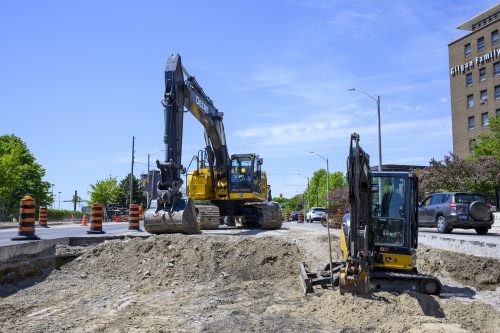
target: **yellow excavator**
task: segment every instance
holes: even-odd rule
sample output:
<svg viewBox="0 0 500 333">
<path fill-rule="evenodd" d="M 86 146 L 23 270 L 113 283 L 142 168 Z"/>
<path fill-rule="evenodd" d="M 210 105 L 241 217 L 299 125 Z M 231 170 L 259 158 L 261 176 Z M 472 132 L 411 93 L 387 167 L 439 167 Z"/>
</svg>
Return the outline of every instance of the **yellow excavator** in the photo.
<svg viewBox="0 0 500 333">
<path fill-rule="evenodd" d="M 430 275 L 418 273 L 416 265 L 416 250 L 418 243 L 418 179 L 414 173 L 407 171 L 370 171 L 369 157 L 359 145 L 359 134 L 352 133 L 349 155 L 347 162 L 347 172 L 349 187 L 350 214 L 346 215 L 341 226 L 340 237 L 341 258 L 336 263 L 331 260 L 321 272 L 309 272 L 305 263 L 300 263 L 300 277 L 304 293 L 314 292 L 314 285 L 337 287 L 341 294 L 346 293 L 365 294 L 375 290 L 400 291 L 411 290 L 426 294 L 440 295 L 441 284 L 438 279 Z"/>
<path fill-rule="evenodd" d="M 226 141 L 223 121 L 223 113 L 219 112 L 193 76 L 189 75 L 181 63 L 181 58 L 179 54 L 168 57 L 165 73 L 165 91 L 163 100 L 165 123 L 164 139 L 165 155 L 165 162 L 155 161 L 160 172 L 160 180 L 157 185 L 157 198 L 151 201 L 144 217 L 144 226 L 147 232 L 156 234 L 181 232 L 187 234 L 198 233 L 200 229 L 217 229 L 222 219 L 225 224 L 232 226 L 237 222 L 243 226 L 252 226 L 268 229 L 280 229 L 282 222 L 280 205 L 271 201 L 270 187 L 267 183 L 266 173 L 262 169 L 263 159 L 256 154 L 237 154 L 229 156 Z M 183 197 L 180 190 L 183 184 L 181 174 L 186 174 L 186 169 L 181 165 L 183 126 L 183 117 L 185 110 L 190 113 L 203 125 L 206 147 L 196 155 L 196 169 L 187 175 L 187 197 Z"/>
</svg>

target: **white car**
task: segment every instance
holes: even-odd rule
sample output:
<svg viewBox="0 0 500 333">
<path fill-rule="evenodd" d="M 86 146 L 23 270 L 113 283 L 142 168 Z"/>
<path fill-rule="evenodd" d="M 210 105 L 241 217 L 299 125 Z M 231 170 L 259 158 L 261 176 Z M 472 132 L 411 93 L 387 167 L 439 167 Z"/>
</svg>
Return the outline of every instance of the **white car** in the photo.
<svg viewBox="0 0 500 333">
<path fill-rule="evenodd" d="M 320 221 L 326 214 L 325 208 L 321 207 L 311 207 L 306 213 L 306 220 L 308 223 L 312 223 L 314 221 Z"/>
</svg>

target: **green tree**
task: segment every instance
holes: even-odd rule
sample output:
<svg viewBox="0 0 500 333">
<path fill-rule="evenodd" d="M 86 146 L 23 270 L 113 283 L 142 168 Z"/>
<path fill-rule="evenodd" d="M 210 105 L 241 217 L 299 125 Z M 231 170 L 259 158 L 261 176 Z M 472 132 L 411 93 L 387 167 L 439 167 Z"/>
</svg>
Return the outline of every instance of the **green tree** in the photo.
<svg viewBox="0 0 500 333">
<path fill-rule="evenodd" d="M 487 134 L 483 134 L 478 136 L 479 141 L 473 146 L 473 151 L 472 155 L 474 158 L 478 158 L 482 156 L 490 156 L 494 157 L 498 160 L 500 160 L 500 116 L 496 116 L 489 119 L 489 125 L 491 132 Z"/>
<path fill-rule="evenodd" d="M 120 181 L 119 187 L 120 189 L 120 193 L 117 199 L 117 203 L 125 205 L 129 204 L 130 198 L 130 172 L 124 179 Z M 139 179 L 134 175 L 132 179 L 133 179 L 133 202 L 131 203 L 141 204 L 146 207 L 146 197 L 144 192 L 144 188 L 142 187 Z"/>
<path fill-rule="evenodd" d="M 90 184 L 91 190 L 87 193 L 90 195 L 90 199 L 88 203 L 90 206 L 93 203 L 100 203 L 104 205 L 112 203 L 117 203 L 120 192 L 120 188 L 117 181 L 116 177 L 109 177 L 103 180 L 98 181 L 94 184 Z"/>
<path fill-rule="evenodd" d="M 280 198 L 276 197 L 272 200 L 281 204 L 282 210 L 285 214 L 294 211 L 302 209 L 302 194 L 298 194 L 291 198 Z"/>
<path fill-rule="evenodd" d="M 36 201 L 38 206 L 51 204 L 53 200 L 49 192 L 50 187 L 50 183 L 42 180 L 45 175 L 45 169 L 40 166 L 36 161 L 35 157 L 31 154 L 25 143 L 18 137 L 14 135 L 1 135 L 0 141 L 0 221 L 5 220 L 7 212 L 11 212 L 19 209 L 19 198 L 27 194 L 31 195 Z"/>
<path fill-rule="evenodd" d="M 325 169 L 320 169 L 315 171 L 312 178 L 310 180 L 310 200 L 311 206 L 316 206 L 327 207 L 327 198 L 326 175 L 327 173 Z M 346 187 L 347 183 L 346 178 L 342 172 L 338 171 L 329 174 L 329 189 L 330 193 L 338 188 Z M 307 198 L 308 193 L 306 187 L 304 194 Z"/>
</svg>

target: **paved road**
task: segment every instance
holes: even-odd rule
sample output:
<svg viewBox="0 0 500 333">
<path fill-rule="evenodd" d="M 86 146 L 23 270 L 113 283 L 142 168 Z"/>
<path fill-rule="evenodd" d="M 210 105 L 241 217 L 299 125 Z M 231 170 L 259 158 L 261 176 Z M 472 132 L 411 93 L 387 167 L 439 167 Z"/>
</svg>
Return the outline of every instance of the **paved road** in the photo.
<svg viewBox="0 0 500 333">
<path fill-rule="evenodd" d="M 53 239 L 69 237 L 108 237 L 111 235 L 121 234 L 128 231 L 128 223 L 118 223 L 111 222 L 103 224 L 103 229 L 106 233 L 101 235 L 97 234 L 90 235 L 85 232 L 90 228 L 76 224 L 55 225 L 48 228 L 44 228 L 36 227 L 35 234 L 42 239 Z M 37 242 L 35 241 L 12 241 L 11 238 L 17 236 L 17 229 L 13 228 L 9 229 L 0 229 L 0 246 L 3 246 L 28 242 Z"/>
</svg>

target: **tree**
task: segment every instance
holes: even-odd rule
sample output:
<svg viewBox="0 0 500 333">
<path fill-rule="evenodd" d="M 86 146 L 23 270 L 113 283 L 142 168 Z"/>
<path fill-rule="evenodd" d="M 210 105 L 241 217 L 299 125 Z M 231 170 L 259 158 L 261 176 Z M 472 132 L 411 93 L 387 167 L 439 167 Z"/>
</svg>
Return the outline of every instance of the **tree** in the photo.
<svg viewBox="0 0 500 333">
<path fill-rule="evenodd" d="M 310 181 L 310 200 L 311 206 L 320 206 L 325 207 L 327 206 L 326 179 L 326 175 L 327 173 L 325 169 L 320 169 L 315 171 Z M 343 173 L 339 171 L 329 174 L 329 189 L 330 193 L 334 190 L 338 188 L 347 186 L 347 182 L 345 177 Z M 307 188 L 304 193 L 307 198 Z"/>
<path fill-rule="evenodd" d="M 500 116 L 496 116 L 488 120 L 491 133 L 479 135 L 478 137 L 479 141 L 473 146 L 473 150 L 472 155 L 475 159 L 484 156 L 490 156 L 494 157 L 498 160 L 500 160 Z"/>
<path fill-rule="evenodd" d="M 21 197 L 28 194 L 32 196 L 36 201 L 38 206 L 52 204 L 52 199 L 49 193 L 50 183 L 42 180 L 45 175 L 45 169 L 36 162 L 36 158 L 32 155 L 24 142 L 18 137 L 14 135 L 1 135 L 0 141 L 0 221 L 5 220 L 7 213 L 18 209 Z"/>
<path fill-rule="evenodd" d="M 91 190 L 87 193 L 89 193 L 90 197 L 88 204 L 91 205 L 94 203 L 100 203 L 104 205 L 112 203 L 116 203 L 118 198 L 120 194 L 120 188 L 117 181 L 116 177 L 109 177 L 103 180 L 97 181 L 94 185 L 90 184 Z"/>
<path fill-rule="evenodd" d="M 302 194 L 298 194 L 293 197 L 288 199 L 289 198 L 276 198 L 278 197 L 273 198 L 273 201 L 280 203 L 280 204 L 284 213 L 289 213 L 292 211 L 294 211 L 302 209 Z"/>
<path fill-rule="evenodd" d="M 476 192 L 488 193 L 498 188 L 500 184 L 500 160 L 492 156 L 484 156 L 472 159 L 461 159 L 456 155 L 450 153 L 450 155 L 444 156 L 444 160 L 439 161 L 432 159 L 429 167 L 416 171 L 419 178 L 420 198 L 421 200 L 425 194 L 441 191 L 453 191 Z"/>
<path fill-rule="evenodd" d="M 124 179 L 120 181 L 119 187 L 120 189 L 120 193 L 117 199 L 118 204 L 126 205 L 129 204 L 130 198 L 130 172 Z M 144 189 L 141 185 L 140 181 L 134 174 L 133 179 L 133 203 L 146 205 L 146 197 L 144 193 Z"/>
</svg>

